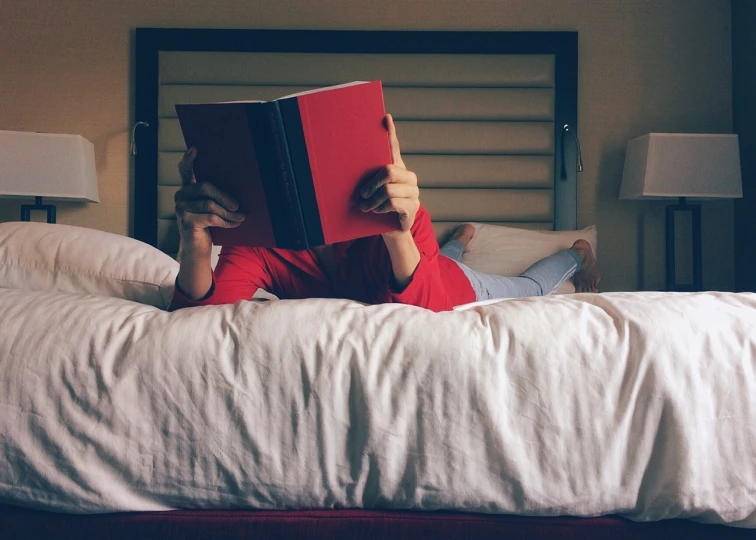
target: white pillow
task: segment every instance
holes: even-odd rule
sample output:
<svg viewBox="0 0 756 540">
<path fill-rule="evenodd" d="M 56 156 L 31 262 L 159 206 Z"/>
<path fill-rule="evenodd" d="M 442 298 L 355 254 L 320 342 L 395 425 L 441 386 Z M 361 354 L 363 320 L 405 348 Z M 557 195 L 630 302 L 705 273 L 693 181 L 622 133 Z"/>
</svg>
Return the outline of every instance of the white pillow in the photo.
<svg viewBox="0 0 756 540">
<path fill-rule="evenodd" d="M 597 250 L 597 229 L 593 225 L 581 230 L 565 231 L 547 231 L 531 230 L 487 224 L 473 223 L 475 233 L 462 257 L 462 262 L 473 269 L 484 273 L 509 277 L 517 276 L 539 260 L 571 246 L 577 239 L 583 239 L 589 242 L 596 256 Z M 567 294 L 576 292 L 572 281 L 567 281 L 558 288 L 555 294 Z"/>
<path fill-rule="evenodd" d="M 169 256 L 149 245 L 131 238 L 97 230 L 66 225 L 31 222 L 0 223 L 0 287 L 30 290 L 50 290 L 118 297 L 166 309 L 170 302 L 179 265 Z"/>
</svg>

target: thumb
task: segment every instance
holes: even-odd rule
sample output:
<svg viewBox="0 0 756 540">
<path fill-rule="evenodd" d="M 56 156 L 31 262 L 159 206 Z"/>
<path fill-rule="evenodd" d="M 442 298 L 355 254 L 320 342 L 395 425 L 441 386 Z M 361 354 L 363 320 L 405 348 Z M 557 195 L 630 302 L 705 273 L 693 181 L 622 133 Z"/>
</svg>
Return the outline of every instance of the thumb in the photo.
<svg viewBox="0 0 756 540">
<path fill-rule="evenodd" d="M 385 121 L 389 136 L 390 148 L 394 165 L 395 164 L 405 169 L 405 166 L 401 154 L 399 142 L 397 135 L 395 126 L 392 115 L 388 114 L 385 117 Z"/>
<path fill-rule="evenodd" d="M 193 170 L 193 163 L 197 155 L 197 151 L 196 148 L 192 147 L 185 152 L 178 166 L 181 179 L 183 185 L 192 184 L 196 183 L 196 179 Z"/>
</svg>

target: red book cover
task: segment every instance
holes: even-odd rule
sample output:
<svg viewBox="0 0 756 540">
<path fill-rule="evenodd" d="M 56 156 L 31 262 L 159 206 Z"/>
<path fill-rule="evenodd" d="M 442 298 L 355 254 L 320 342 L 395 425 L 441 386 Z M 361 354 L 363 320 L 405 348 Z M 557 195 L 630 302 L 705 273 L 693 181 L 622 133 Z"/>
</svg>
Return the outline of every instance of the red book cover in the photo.
<svg viewBox="0 0 756 540">
<path fill-rule="evenodd" d="M 400 228 L 396 213 L 383 214 L 364 213 L 360 209 L 357 188 L 363 179 L 375 173 L 379 168 L 392 163 L 388 132 L 384 123 L 385 111 L 381 81 L 373 81 L 368 83 L 349 85 L 327 91 L 309 93 L 296 97 L 298 103 L 324 239 L 327 244 L 383 233 Z"/>
</svg>

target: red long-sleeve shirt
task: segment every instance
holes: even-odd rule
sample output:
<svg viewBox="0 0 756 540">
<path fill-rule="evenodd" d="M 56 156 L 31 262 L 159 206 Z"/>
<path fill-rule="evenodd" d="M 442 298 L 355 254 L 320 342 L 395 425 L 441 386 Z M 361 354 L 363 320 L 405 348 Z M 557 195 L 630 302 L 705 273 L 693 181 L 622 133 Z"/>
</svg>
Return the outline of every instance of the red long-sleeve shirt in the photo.
<svg viewBox="0 0 756 540">
<path fill-rule="evenodd" d="M 170 308 L 172 310 L 191 306 L 225 304 L 251 298 L 258 288 L 273 294 L 282 299 L 325 298 L 343 298 L 371 304 L 398 303 L 413 305 L 436 311 L 451 310 L 454 306 L 475 301 L 475 295 L 469 281 L 455 262 L 439 254 L 439 250 L 428 212 L 421 206 L 417 214 L 411 233 L 421 255 L 420 262 L 407 286 L 401 292 L 392 287 L 393 273 L 388 251 L 381 235 L 336 244 L 336 259 L 335 272 L 331 279 L 324 273 L 313 250 L 300 251 L 280 249 L 240 247 L 223 247 L 214 274 L 213 285 L 207 296 L 197 301 L 189 300 L 177 286 Z"/>
</svg>

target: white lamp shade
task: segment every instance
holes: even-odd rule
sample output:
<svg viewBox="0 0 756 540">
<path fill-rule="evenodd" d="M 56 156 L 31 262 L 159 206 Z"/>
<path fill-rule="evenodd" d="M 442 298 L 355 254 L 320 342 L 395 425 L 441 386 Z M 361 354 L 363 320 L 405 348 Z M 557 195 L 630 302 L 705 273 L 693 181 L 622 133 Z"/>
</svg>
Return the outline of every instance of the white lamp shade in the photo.
<svg viewBox="0 0 756 540">
<path fill-rule="evenodd" d="M 706 198 L 742 198 L 742 186 L 738 139 L 738 135 L 726 134 L 697 134 L 649 133 L 628 142 L 619 199 L 651 199 L 675 197 Z"/>
<path fill-rule="evenodd" d="M 31 197 L 40 196 L 48 198 L 99 202 L 93 143 L 78 135 L 56 134 L 9 131 L 0 131 L 0 196 L 19 197 Z"/>
</svg>

